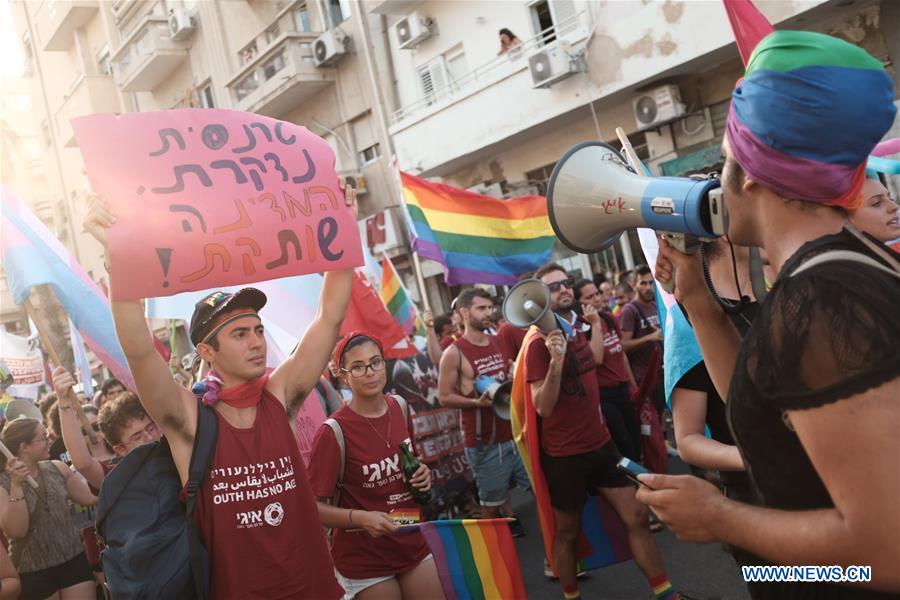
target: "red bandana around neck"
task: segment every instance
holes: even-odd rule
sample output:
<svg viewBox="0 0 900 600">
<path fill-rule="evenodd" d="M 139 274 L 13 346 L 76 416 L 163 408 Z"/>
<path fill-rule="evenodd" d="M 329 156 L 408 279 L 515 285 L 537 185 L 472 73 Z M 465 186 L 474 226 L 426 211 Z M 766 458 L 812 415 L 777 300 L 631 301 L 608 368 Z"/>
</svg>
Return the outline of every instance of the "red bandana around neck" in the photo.
<svg viewBox="0 0 900 600">
<path fill-rule="evenodd" d="M 218 395 L 218 399 L 235 408 L 247 408 L 257 406 L 261 400 L 264 388 L 269 378 L 268 373 L 243 384 L 219 390 Z"/>
</svg>

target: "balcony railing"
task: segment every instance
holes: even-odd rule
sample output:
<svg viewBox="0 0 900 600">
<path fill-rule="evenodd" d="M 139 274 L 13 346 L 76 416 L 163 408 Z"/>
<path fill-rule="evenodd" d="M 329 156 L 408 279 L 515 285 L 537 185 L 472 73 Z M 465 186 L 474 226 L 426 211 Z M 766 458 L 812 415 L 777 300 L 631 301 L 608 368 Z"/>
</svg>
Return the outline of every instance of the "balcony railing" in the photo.
<svg viewBox="0 0 900 600">
<path fill-rule="evenodd" d="M 77 145 L 70 121 L 74 118 L 95 113 L 112 112 L 119 112 L 120 108 L 115 83 L 112 77 L 103 75 L 81 75 L 73 84 L 63 103 L 57 111 L 55 115 L 58 137 L 61 144 L 67 147 L 73 147 Z"/>
<path fill-rule="evenodd" d="M 46 51 L 64 51 L 69 49 L 74 42 L 74 30 L 87 24 L 99 10 L 99 0 L 46 0 L 38 7 L 35 17 L 35 26 L 42 48 Z"/>
<path fill-rule="evenodd" d="M 188 52 L 185 43 L 172 40 L 170 36 L 167 17 L 159 16 L 147 16 L 114 54 L 113 61 L 116 82 L 124 92 L 153 91 L 167 76 L 187 58 Z"/>
<path fill-rule="evenodd" d="M 399 109 L 392 114 L 392 123 L 396 124 L 421 112 L 433 105 L 449 103 L 454 100 L 470 95 L 527 67 L 528 63 L 527 57 L 539 49 L 556 40 L 573 43 L 586 39 L 590 30 L 586 11 L 582 11 L 524 41 L 519 45 L 483 64 L 457 79 L 448 78 L 447 84 L 433 90 L 418 100 Z"/>
<path fill-rule="evenodd" d="M 322 33 L 285 31 L 267 44 L 263 35 L 255 41 L 259 47 L 265 45 L 260 53 L 247 61 L 226 85 L 231 90 L 238 109 L 274 117 L 281 116 L 334 82 L 333 68 L 316 68 L 313 58 L 312 42 Z"/>
</svg>

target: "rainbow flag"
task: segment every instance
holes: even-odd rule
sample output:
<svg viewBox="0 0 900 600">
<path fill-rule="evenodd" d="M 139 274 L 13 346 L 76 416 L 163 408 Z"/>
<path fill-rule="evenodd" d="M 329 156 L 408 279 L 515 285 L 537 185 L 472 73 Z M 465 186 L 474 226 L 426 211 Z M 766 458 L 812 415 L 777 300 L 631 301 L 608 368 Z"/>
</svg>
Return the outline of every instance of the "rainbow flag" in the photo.
<svg viewBox="0 0 900 600">
<path fill-rule="evenodd" d="M 510 600 L 527 598 L 517 554 L 507 519 L 464 519 L 434 521 L 422 523 L 417 528 L 424 537 L 433 555 L 446 600 Z"/>
<path fill-rule="evenodd" d="M 0 187 L 0 220 L 2 224 L 2 240 L 0 244 L 0 254 L 14 302 L 20 306 L 28 297 L 33 286 L 49 283 L 87 345 L 118 379 L 130 389 L 134 389 L 134 384 L 115 331 L 108 300 L 80 265 L 38 218 L 5 187 Z"/>
<path fill-rule="evenodd" d="M 379 293 L 380 297 L 388 311 L 398 323 L 406 334 L 413 332 L 416 327 L 417 311 L 403 285 L 398 273 L 387 255 L 385 255 L 381 264 L 382 270 L 381 288 Z"/>
<path fill-rule="evenodd" d="M 546 554 L 553 567 L 553 542 L 556 531 L 556 524 L 546 480 L 541 467 L 538 417 L 531 399 L 531 389 L 527 381 L 527 367 L 524 358 L 527 347 L 541 332 L 533 326 L 528 332 L 523 342 L 516 362 L 511 397 L 511 422 L 514 438 L 522 460 L 530 479 L 535 496 Z M 580 570 L 598 569 L 632 558 L 624 524 L 603 496 L 589 496 L 582 510 L 582 529 L 576 548 Z"/>
<path fill-rule="evenodd" d="M 479 283 L 502 285 L 514 285 L 521 273 L 534 270 L 549 259 L 556 238 L 548 220 L 546 199 L 540 196 L 526 196 L 505 201 L 436 183 L 400 172 L 407 215 L 407 222 L 414 249 L 420 256 L 440 262 L 445 267 L 445 278 L 448 285 Z"/>
<path fill-rule="evenodd" d="M 735 37 L 736 43 L 744 65 L 748 64 L 753 51 L 762 39 L 775 30 L 773 26 L 768 20 L 750 0 L 723 0 L 725 9 Z"/>
</svg>

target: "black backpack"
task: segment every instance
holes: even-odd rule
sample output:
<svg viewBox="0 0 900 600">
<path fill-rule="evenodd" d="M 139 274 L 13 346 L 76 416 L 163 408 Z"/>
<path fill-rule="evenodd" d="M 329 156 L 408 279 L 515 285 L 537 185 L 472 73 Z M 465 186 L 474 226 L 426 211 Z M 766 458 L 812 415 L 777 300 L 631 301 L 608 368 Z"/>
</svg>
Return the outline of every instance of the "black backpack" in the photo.
<svg viewBox="0 0 900 600">
<path fill-rule="evenodd" d="M 209 595 L 209 556 L 200 539 L 194 516 L 197 493 L 208 473 L 216 445 L 218 432 L 218 420 L 214 410 L 198 402 L 198 421 L 190 463 L 186 504 L 180 502 L 181 482 L 166 439 L 142 445 L 129 453 L 106 478 L 101 487 L 96 515 L 96 529 L 100 539 L 102 565 L 112 597 L 117 599 L 206 599 Z"/>
</svg>

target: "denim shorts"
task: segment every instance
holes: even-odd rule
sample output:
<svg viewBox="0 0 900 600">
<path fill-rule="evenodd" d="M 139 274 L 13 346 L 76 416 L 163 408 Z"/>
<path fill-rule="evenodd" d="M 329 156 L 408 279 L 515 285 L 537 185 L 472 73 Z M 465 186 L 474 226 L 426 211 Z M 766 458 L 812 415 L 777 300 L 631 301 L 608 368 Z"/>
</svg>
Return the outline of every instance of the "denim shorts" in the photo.
<svg viewBox="0 0 900 600">
<path fill-rule="evenodd" d="M 479 502 L 482 506 L 493 507 L 503 505 L 509 498 L 512 487 L 517 486 L 526 491 L 531 489 L 530 481 L 513 440 L 496 444 L 484 445 L 479 448 L 465 448 L 466 457 L 475 476 L 479 494 Z"/>
</svg>

